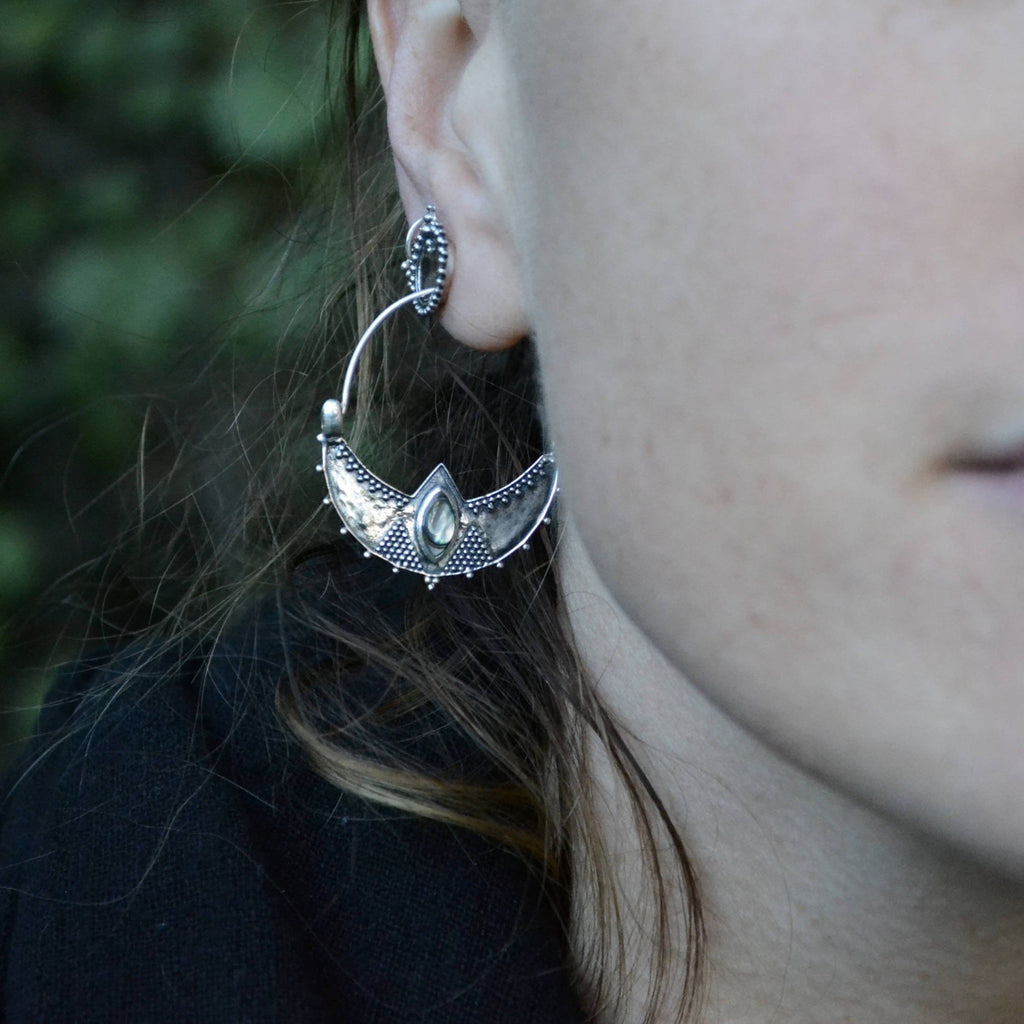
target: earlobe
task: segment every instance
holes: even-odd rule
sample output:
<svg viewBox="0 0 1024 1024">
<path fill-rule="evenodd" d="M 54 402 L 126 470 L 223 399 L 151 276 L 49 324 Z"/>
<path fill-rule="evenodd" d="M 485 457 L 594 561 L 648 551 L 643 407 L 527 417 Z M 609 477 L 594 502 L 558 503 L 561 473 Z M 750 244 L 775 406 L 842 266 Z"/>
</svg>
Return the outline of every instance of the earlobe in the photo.
<svg viewBox="0 0 1024 1024">
<path fill-rule="evenodd" d="M 483 349 L 507 348 L 529 333 L 518 256 L 507 212 L 513 208 L 506 142 L 510 128 L 503 48 L 492 30 L 493 19 L 479 19 L 471 30 L 458 0 L 369 0 L 370 26 L 388 108 L 388 127 L 398 172 L 399 187 L 410 222 L 420 217 L 428 204 L 435 204 L 454 247 L 449 294 L 440 321 L 459 341 Z"/>
</svg>

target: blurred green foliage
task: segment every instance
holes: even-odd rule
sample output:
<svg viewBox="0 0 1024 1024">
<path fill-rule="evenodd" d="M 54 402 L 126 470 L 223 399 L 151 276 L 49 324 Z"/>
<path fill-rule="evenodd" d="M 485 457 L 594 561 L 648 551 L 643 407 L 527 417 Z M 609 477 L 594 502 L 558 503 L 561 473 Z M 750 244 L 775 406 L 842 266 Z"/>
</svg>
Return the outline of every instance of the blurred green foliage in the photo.
<svg viewBox="0 0 1024 1024">
<path fill-rule="evenodd" d="M 0 624 L 1 704 L 10 709 L 35 703 L 45 683 L 57 626 L 34 610 L 46 585 L 105 548 L 118 518 L 105 498 L 111 481 L 132 462 L 145 394 L 166 394 L 203 364 L 203 346 L 223 346 L 228 323 L 230 344 L 255 353 L 275 349 L 296 311 L 294 297 L 267 299 L 266 286 L 297 217 L 301 196 L 294 189 L 317 163 L 327 122 L 324 99 L 326 20 L 319 2 L 262 4 L 247 0 L 85 2 L 78 0 L 0 0 L 0 90 L 4 117 L 0 137 Z M 7 711 L 3 742 L 22 729 L 28 715 Z"/>
</svg>

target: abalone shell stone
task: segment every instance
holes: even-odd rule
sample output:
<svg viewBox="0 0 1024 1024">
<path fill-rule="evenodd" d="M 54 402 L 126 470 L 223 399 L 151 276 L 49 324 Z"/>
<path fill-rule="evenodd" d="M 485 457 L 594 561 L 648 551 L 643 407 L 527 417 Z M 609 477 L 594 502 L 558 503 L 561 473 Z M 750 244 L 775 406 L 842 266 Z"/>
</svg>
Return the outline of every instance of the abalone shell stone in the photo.
<svg viewBox="0 0 1024 1024">
<path fill-rule="evenodd" d="M 442 492 L 438 492 L 431 501 L 422 519 L 422 529 L 425 540 L 432 546 L 442 551 L 450 545 L 455 536 L 457 524 L 457 517 L 455 509 L 448 497 Z"/>
</svg>

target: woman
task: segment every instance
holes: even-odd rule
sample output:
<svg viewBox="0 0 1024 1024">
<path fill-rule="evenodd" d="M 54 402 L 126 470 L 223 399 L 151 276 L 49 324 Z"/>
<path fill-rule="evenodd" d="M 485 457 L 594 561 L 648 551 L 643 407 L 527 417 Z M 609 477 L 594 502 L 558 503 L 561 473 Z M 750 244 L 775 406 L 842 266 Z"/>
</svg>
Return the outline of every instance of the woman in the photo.
<svg viewBox="0 0 1024 1024">
<path fill-rule="evenodd" d="M 533 337 L 560 480 L 555 590 L 537 550 L 468 582 L 429 594 L 369 587 L 397 626 L 403 662 L 387 663 L 387 638 L 345 636 L 344 650 L 392 667 L 383 701 L 356 669 L 308 677 L 287 659 L 314 644 L 289 638 L 279 664 L 258 650 L 259 625 L 189 670 L 204 699 L 253 660 L 278 681 L 285 717 L 338 791 L 338 815 L 372 817 L 366 795 L 395 812 L 330 848 L 387 893 L 341 934 L 337 977 L 310 982 L 293 944 L 266 996 L 301 1006 L 290 1019 L 704 1021 L 1020 1021 L 1024 999 L 1024 697 L 1024 639 L 1015 622 L 1024 603 L 1024 403 L 1021 61 L 1024 9 L 1014 4 L 949 5 L 795 0 L 780 5 L 513 0 L 371 0 L 368 13 L 404 211 L 413 222 L 433 203 L 454 250 L 441 323 L 458 343 L 490 352 Z M 193 880 L 200 924 L 222 914 L 228 932 L 208 955 L 229 958 L 237 974 L 188 964 L 151 982 L 181 1000 L 183 976 L 238 999 L 234 1019 L 259 1019 L 238 928 L 215 864 Z M 219 762 L 241 720 L 229 697 L 192 767 L 209 778 L 182 783 L 177 761 L 165 767 L 183 815 L 226 778 L 282 806 L 307 790 L 262 777 L 276 761 Z M 303 907 L 311 948 L 324 941 L 310 907 L 332 916 L 333 866 L 291 875 L 276 863 L 262 822 L 244 850 L 281 905 Z M 130 666 L 97 668 L 142 690 L 167 670 L 136 654 Z M 362 732 L 366 716 L 400 700 L 418 708 L 386 734 Z M 408 606 L 421 626 L 443 621 L 411 667 Z M 134 876 L 133 899 L 174 878 L 152 848 L 152 879 Z M 140 825 L 174 846 L 177 824 L 140 815 Z M 125 980 L 111 967 L 108 986 L 92 976 L 85 1006 Z M 105 714 L 128 715 L 131 688 L 119 685 Z M 500 850 L 535 850 L 540 876 Z M 447 891 L 432 909 L 420 901 L 422 885 Z M 359 844 L 372 844 L 381 870 L 369 874 Z M 281 876 L 324 890 L 281 892 Z M 164 710 L 194 725 L 196 704 Z M 472 852 L 468 869 L 445 844 Z M 178 648 L 175 672 L 194 655 Z"/>
</svg>

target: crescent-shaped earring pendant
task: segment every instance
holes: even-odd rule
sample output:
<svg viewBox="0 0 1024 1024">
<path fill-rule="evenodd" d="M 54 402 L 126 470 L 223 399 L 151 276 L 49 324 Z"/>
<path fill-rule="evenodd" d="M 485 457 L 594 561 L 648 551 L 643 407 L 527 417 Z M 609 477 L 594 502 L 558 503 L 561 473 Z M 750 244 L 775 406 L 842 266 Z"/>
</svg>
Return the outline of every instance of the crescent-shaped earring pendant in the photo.
<svg viewBox="0 0 1024 1024">
<path fill-rule="evenodd" d="M 428 206 L 426 216 L 409 230 L 404 268 L 412 291 L 387 307 L 366 328 L 352 352 L 343 383 L 341 400 L 329 399 L 323 405 L 321 416 L 321 461 L 317 468 L 325 477 L 328 492 L 323 504 L 334 506 L 344 524 L 341 533 L 351 535 L 363 546 L 365 557 L 379 556 L 397 571 L 406 570 L 423 575 L 432 589 L 439 578 L 458 575 L 469 576 L 487 566 L 501 566 L 506 558 L 529 543 L 530 537 L 548 518 L 558 489 L 558 475 L 553 453 L 545 453 L 514 481 L 486 495 L 464 499 L 445 464 L 439 464 L 410 496 L 375 476 L 354 453 L 342 434 L 343 420 L 348 411 L 356 366 L 369 340 L 387 319 L 409 303 L 424 317 L 440 308 L 447 278 L 448 245 L 434 208 Z M 433 262 L 433 280 L 425 287 L 425 266 L 428 259 Z"/>
</svg>

